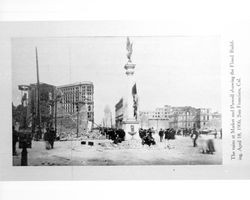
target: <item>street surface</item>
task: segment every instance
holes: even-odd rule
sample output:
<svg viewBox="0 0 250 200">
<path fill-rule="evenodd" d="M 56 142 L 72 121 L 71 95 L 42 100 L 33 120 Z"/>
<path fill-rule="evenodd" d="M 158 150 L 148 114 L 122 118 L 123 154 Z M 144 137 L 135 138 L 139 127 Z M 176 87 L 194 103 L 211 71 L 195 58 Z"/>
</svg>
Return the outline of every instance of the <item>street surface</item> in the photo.
<svg viewBox="0 0 250 200">
<path fill-rule="evenodd" d="M 56 141 L 54 145 L 54 149 L 48 150 L 45 149 L 45 142 L 41 141 L 32 141 L 32 148 L 28 150 L 28 166 L 75 166 L 88 165 L 92 166 L 101 165 L 201 165 L 222 164 L 222 139 L 214 139 L 216 152 L 213 154 L 202 154 L 200 148 L 201 147 L 193 147 L 192 139 L 190 137 L 176 136 L 176 139 L 171 141 L 170 142 L 172 148 L 167 148 L 164 142 L 161 144 L 156 136 L 157 145 L 149 147 L 147 146 L 141 146 L 140 141 L 131 141 L 135 144 L 128 147 L 130 143 L 126 141 L 122 144 L 116 145 L 112 144 L 110 140 L 93 140 L 98 143 L 95 146 L 81 145 L 81 141 Z M 13 157 L 13 166 L 19 166 L 21 162 L 21 149 L 17 149 L 18 155 Z M 99 142 L 103 145 L 98 145 Z"/>
</svg>

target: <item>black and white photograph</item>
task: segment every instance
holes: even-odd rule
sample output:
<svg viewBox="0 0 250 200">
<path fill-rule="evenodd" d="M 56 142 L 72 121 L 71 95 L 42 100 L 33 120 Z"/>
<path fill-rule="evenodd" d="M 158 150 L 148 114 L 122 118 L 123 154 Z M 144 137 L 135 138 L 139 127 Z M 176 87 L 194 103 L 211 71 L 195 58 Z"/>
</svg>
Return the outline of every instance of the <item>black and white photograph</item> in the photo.
<svg viewBox="0 0 250 200">
<path fill-rule="evenodd" d="M 118 200 L 139 199 L 147 200 L 160 199 L 198 199 L 207 200 L 215 197 L 219 199 L 249 199 L 250 159 L 250 88 L 249 79 L 250 13 L 247 1 L 216 1 L 180 0 L 174 1 L 162 0 L 150 1 L 128 0 L 124 1 L 110 0 L 53 0 L 2 0 L 0 4 L 0 83 L 1 90 L 0 109 L 0 200 L 21 199 L 29 200 L 60 199 L 101 199 Z"/>
<path fill-rule="evenodd" d="M 12 165 L 16 167 L 21 166 L 97 166 L 152 165 L 223 165 L 222 144 L 223 140 L 221 94 L 221 64 L 220 45 L 221 39 L 219 35 L 198 36 L 173 35 L 157 36 L 140 36 L 136 35 L 120 36 L 113 35 L 105 36 L 92 36 L 48 37 L 12 37 L 11 42 L 12 110 Z"/>
</svg>

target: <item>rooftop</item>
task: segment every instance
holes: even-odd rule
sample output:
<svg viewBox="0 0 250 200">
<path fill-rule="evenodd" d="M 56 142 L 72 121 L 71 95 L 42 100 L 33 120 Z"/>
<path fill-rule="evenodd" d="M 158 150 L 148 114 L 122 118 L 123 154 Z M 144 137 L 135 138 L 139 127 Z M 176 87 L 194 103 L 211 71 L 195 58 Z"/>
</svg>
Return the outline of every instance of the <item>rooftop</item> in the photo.
<svg viewBox="0 0 250 200">
<path fill-rule="evenodd" d="M 42 86 L 51 86 L 55 87 L 55 86 L 47 83 L 39 82 L 39 85 Z M 38 84 L 36 83 L 31 83 L 30 86 L 36 86 Z"/>
<path fill-rule="evenodd" d="M 61 86 L 57 86 L 57 88 L 69 87 L 83 85 L 93 85 L 93 82 L 89 81 L 84 81 L 82 82 L 78 82 L 70 84 L 63 85 Z"/>
</svg>

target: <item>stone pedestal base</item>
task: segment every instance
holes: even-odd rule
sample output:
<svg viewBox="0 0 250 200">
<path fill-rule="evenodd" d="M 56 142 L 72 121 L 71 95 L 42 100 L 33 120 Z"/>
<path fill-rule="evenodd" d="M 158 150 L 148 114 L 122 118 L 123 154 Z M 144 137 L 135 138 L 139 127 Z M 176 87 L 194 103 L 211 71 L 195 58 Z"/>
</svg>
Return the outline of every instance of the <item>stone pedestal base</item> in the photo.
<svg viewBox="0 0 250 200">
<path fill-rule="evenodd" d="M 139 132 L 139 123 L 140 122 L 136 121 L 130 120 L 132 121 L 124 121 L 123 124 L 123 130 L 124 130 L 126 134 L 125 136 L 125 140 L 138 139 L 140 139 Z"/>
</svg>

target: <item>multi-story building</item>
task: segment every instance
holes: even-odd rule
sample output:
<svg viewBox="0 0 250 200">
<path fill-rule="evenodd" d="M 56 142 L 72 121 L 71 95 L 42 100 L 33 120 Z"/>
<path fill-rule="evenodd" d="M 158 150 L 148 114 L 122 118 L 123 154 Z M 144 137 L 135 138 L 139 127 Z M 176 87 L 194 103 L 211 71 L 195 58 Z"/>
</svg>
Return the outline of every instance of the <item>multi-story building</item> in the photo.
<svg viewBox="0 0 250 200">
<path fill-rule="evenodd" d="M 215 112 L 211 114 L 211 120 L 209 122 L 209 128 L 219 130 L 223 127 L 222 126 L 221 114 L 217 112 Z"/>
<path fill-rule="evenodd" d="M 73 114 L 74 114 L 81 110 L 81 107 L 84 105 L 86 107 L 87 113 L 87 117 L 88 121 L 94 122 L 94 86 L 92 82 L 80 82 L 78 83 L 70 84 L 57 87 L 57 89 L 61 91 L 62 97 L 62 105 L 66 113 Z"/>
<path fill-rule="evenodd" d="M 172 107 L 172 113 L 170 117 L 170 128 L 179 129 L 186 129 L 193 128 L 195 125 L 197 128 L 197 109 L 189 106 L 185 106 L 187 107 Z"/>
<path fill-rule="evenodd" d="M 157 108 L 153 111 L 142 111 L 141 110 L 140 115 L 144 115 L 145 116 L 150 120 L 168 120 L 171 113 L 172 113 L 172 109 L 171 106 L 167 105 L 165 105 L 165 106 L 161 108 Z"/>
<path fill-rule="evenodd" d="M 45 127 L 48 123 L 53 123 L 54 116 L 55 112 L 55 107 L 53 103 L 52 103 L 54 98 L 55 92 L 55 86 L 44 83 L 40 83 L 39 86 L 40 97 L 39 99 L 40 103 L 40 107 L 38 107 L 38 89 L 37 84 L 30 84 L 28 92 L 28 101 L 27 118 L 27 122 L 32 125 L 32 132 L 34 132 L 36 127 L 40 121 L 40 123 L 41 127 Z M 40 116 L 40 120 L 39 119 Z"/>
<path fill-rule="evenodd" d="M 202 129 L 204 129 L 209 128 L 211 119 L 212 119 L 212 116 L 211 109 L 205 108 L 200 108 L 198 109 L 197 110 L 197 128 Z"/>
<path fill-rule="evenodd" d="M 141 127 L 144 128 L 152 128 L 152 127 L 157 130 L 161 128 L 166 129 L 164 128 L 169 128 L 169 119 L 172 112 L 172 110 L 171 106 L 167 105 L 163 106 L 165 107 L 157 108 L 153 111 L 141 111 L 140 113 L 140 117 Z"/>
<path fill-rule="evenodd" d="M 116 128 L 122 128 L 123 117 L 124 113 L 123 98 L 121 98 L 117 104 L 115 106 L 115 122 Z"/>
<path fill-rule="evenodd" d="M 220 127 L 221 125 L 221 117 L 219 113 L 215 113 L 213 114 L 209 108 L 198 108 L 198 109 L 190 106 L 176 107 L 172 107 L 168 105 L 165 105 L 165 106 L 161 108 L 157 108 L 153 111 L 144 111 L 140 112 L 140 115 L 141 127 L 149 128 L 152 127 L 155 129 L 165 128 L 184 129 L 192 129 L 194 126 L 199 129 L 210 129 L 214 127 Z"/>
</svg>

